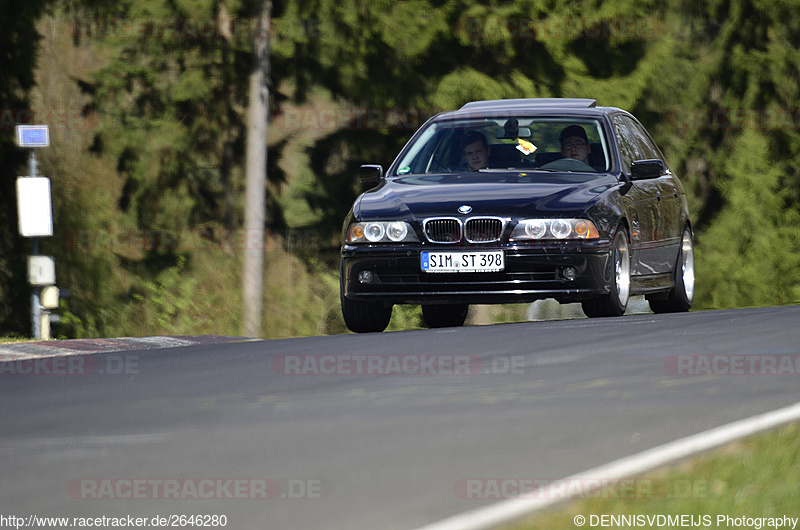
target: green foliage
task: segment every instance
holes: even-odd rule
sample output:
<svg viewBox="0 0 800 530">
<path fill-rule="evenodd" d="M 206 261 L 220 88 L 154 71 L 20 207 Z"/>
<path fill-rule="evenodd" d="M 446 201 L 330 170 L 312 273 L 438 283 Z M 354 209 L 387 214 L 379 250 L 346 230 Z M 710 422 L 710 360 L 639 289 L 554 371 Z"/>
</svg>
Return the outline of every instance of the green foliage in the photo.
<svg viewBox="0 0 800 530">
<path fill-rule="evenodd" d="M 724 166 L 729 179 L 719 184 L 726 206 L 698 238 L 700 248 L 697 259 L 699 283 L 698 294 L 710 307 L 723 308 L 800 303 L 800 279 L 797 274 L 800 264 L 800 212 L 795 204 L 789 204 L 783 172 L 776 166 L 767 137 L 759 132 L 745 131 L 733 144 L 731 157 Z"/>
<path fill-rule="evenodd" d="M 197 280 L 189 276 L 184 277 L 183 273 L 186 266 L 186 261 L 185 257 L 179 257 L 176 265 L 160 272 L 154 281 L 142 281 L 143 292 L 132 294 L 132 302 L 136 309 L 134 317 L 140 322 L 144 323 L 147 329 L 161 329 L 170 334 L 187 334 L 194 328 L 191 313 L 197 313 L 198 306 L 194 299 Z"/>
<path fill-rule="evenodd" d="M 387 331 L 396 331 L 423 328 L 423 323 L 422 314 L 420 306 L 398 305 L 393 308 L 391 319 Z"/>
<path fill-rule="evenodd" d="M 276 337 L 308 336 L 343 332 L 345 328 L 340 312 L 338 298 L 339 288 L 337 274 L 313 259 L 306 265 L 280 248 L 275 248 L 267 253 L 267 269 L 265 273 L 265 307 L 264 324 L 265 336 Z"/>
</svg>

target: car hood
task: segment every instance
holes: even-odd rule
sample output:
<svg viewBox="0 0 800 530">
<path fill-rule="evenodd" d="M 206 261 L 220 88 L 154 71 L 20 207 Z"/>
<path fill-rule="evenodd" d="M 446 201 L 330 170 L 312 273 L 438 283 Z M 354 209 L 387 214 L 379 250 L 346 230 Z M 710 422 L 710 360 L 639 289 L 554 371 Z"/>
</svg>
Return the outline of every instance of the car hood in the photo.
<svg viewBox="0 0 800 530">
<path fill-rule="evenodd" d="M 588 176 L 584 174 L 536 173 L 527 174 L 489 173 L 471 173 L 444 175 L 420 175 L 390 179 L 362 195 L 353 210 L 358 220 L 418 219 L 438 215 L 459 216 L 458 208 L 464 205 L 471 207 L 470 216 L 481 215 L 494 215 L 506 217 L 553 216 L 577 215 L 600 194 L 619 184 L 613 176 Z"/>
</svg>

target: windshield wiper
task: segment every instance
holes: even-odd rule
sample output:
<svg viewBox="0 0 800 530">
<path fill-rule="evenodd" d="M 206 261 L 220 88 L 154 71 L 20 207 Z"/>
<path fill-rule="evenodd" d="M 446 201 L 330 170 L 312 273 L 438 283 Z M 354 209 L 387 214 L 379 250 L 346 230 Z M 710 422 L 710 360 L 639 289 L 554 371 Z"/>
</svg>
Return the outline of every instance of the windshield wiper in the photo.
<svg viewBox="0 0 800 530">
<path fill-rule="evenodd" d="M 544 172 L 560 172 L 564 170 L 562 170 L 547 168 L 508 168 L 504 169 L 496 168 L 486 168 L 477 170 L 478 172 L 487 173 L 507 173 L 511 172 L 522 173 L 535 172 L 539 171 Z"/>
</svg>

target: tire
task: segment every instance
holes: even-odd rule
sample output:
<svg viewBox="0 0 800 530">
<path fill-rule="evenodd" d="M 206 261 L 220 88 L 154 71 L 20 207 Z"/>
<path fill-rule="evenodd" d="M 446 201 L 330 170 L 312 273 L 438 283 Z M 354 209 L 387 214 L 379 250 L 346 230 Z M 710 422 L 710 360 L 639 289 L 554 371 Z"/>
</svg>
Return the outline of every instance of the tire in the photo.
<svg viewBox="0 0 800 530">
<path fill-rule="evenodd" d="M 613 240 L 612 249 L 612 259 L 609 263 L 611 280 L 611 287 L 609 293 L 601 297 L 583 301 L 582 306 L 584 313 L 589 317 L 621 316 L 625 313 L 630 296 L 630 250 L 629 239 L 626 229 L 620 226 L 617 230 Z"/>
<path fill-rule="evenodd" d="M 693 245 L 693 236 L 690 228 L 686 226 L 683 231 L 681 244 L 674 270 L 674 288 L 670 290 L 665 298 L 648 298 L 651 310 L 655 313 L 687 312 L 692 306 L 695 283 Z"/>
<path fill-rule="evenodd" d="M 346 326 L 351 331 L 356 333 L 381 332 L 385 330 L 388 325 L 391 318 L 392 310 L 392 306 L 385 307 L 381 302 L 366 302 L 346 299 L 343 294 L 340 295 L 342 312 Z"/>
<path fill-rule="evenodd" d="M 465 322 L 469 306 L 466 304 L 447 304 L 443 305 L 422 305 L 422 312 L 425 323 L 429 328 L 458 327 L 462 326 Z"/>
</svg>

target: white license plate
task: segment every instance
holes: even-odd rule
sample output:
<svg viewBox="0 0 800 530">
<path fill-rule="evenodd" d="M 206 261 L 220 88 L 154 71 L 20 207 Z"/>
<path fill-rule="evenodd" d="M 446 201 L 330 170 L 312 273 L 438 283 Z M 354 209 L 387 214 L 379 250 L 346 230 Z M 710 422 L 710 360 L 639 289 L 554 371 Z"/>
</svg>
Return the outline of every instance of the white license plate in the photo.
<svg viewBox="0 0 800 530">
<path fill-rule="evenodd" d="M 421 269 L 426 272 L 495 272 L 504 270 L 504 253 L 501 249 L 493 251 L 469 252 L 448 251 L 444 252 L 434 252 L 426 251 L 421 253 L 420 257 Z"/>
</svg>

